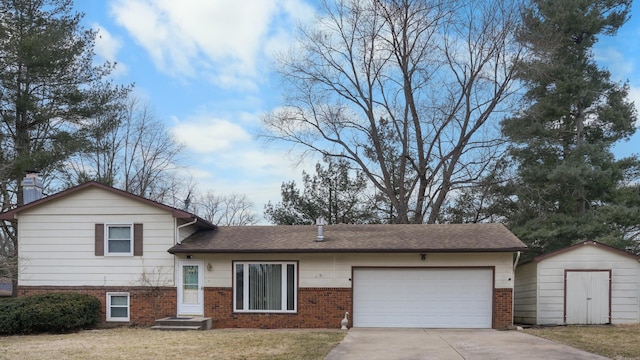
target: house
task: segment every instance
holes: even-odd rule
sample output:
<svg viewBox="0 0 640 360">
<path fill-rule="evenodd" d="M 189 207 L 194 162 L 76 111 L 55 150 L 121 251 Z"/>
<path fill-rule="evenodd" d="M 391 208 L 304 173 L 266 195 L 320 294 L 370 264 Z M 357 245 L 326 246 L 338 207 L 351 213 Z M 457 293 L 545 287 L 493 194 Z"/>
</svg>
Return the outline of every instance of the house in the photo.
<svg viewBox="0 0 640 360">
<path fill-rule="evenodd" d="M 0 214 L 0 219 L 17 222 L 19 238 L 19 270 L 18 291 L 20 296 L 53 291 L 75 291 L 94 295 L 103 301 L 103 321 L 149 325 L 161 317 L 205 316 L 213 319 L 214 327 L 287 328 L 337 328 L 348 311 L 350 325 L 360 327 L 428 327 L 503 328 L 512 324 L 512 297 L 514 282 L 514 254 L 526 246 L 501 224 L 425 225 L 362 225 L 218 227 L 192 214 L 94 182 L 89 182 Z"/>
<path fill-rule="evenodd" d="M 640 257 L 613 247 L 594 241 L 586 241 L 578 244 L 539 256 L 528 262 L 518 266 L 516 270 L 514 309 L 514 318 L 516 323 L 549 325 L 566 324 L 620 324 L 640 322 Z"/>
<path fill-rule="evenodd" d="M 103 302 L 103 319 L 109 322 L 129 322 L 139 324 L 151 324 L 154 318 L 175 314 L 175 257 L 167 252 L 168 248 L 195 231 L 202 229 L 215 229 L 214 225 L 192 214 L 95 182 L 89 182 L 49 196 L 42 199 L 42 183 L 28 176 L 23 182 L 25 205 L 0 214 L 0 220 L 17 222 L 18 238 L 18 296 L 22 296 L 55 291 L 72 291 L 94 295 Z"/>
</svg>

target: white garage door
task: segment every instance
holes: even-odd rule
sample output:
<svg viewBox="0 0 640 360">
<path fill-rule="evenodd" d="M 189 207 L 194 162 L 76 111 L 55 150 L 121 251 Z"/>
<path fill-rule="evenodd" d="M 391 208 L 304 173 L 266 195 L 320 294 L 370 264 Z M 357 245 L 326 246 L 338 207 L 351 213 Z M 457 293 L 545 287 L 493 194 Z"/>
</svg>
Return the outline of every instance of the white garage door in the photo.
<svg viewBox="0 0 640 360">
<path fill-rule="evenodd" d="M 491 328 L 492 310 L 493 272 L 489 269 L 466 269 L 355 269 L 353 278 L 354 314 L 353 323 L 355 327 L 396 327 L 419 328 Z"/>
</svg>

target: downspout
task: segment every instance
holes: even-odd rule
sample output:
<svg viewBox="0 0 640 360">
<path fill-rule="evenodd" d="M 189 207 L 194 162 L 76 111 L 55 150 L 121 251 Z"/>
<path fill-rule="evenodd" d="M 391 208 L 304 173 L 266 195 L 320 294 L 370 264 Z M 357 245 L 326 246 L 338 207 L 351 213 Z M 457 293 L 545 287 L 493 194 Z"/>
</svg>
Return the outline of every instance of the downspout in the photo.
<svg viewBox="0 0 640 360">
<path fill-rule="evenodd" d="M 512 312 L 512 325 L 515 325 L 513 321 L 515 318 L 515 271 L 517 267 L 521 255 L 521 251 L 517 251 L 515 260 L 513 266 L 513 280 L 512 301 L 512 308 L 511 306 Z"/>
<path fill-rule="evenodd" d="M 197 222 L 197 218 L 196 217 L 192 218 L 194 219 L 193 221 L 180 225 L 176 227 L 175 238 L 175 243 L 179 245 L 182 243 L 179 240 L 179 231 L 181 228 L 195 224 Z"/>
</svg>

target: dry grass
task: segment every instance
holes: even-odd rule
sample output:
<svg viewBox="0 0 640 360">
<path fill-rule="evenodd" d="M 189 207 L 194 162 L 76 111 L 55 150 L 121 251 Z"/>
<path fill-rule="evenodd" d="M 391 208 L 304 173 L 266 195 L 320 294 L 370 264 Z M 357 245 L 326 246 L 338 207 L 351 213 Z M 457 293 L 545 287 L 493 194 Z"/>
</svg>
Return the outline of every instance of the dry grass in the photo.
<svg viewBox="0 0 640 360">
<path fill-rule="evenodd" d="M 590 352 L 618 360 L 629 359 L 640 359 L 640 325 L 616 325 L 614 326 L 605 325 L 601 326 L 569 326 L 526 329 L 527 333 L 562 343 Z"/>
<path fill-rule="evenodd" d="M 117 328 L 119 329 L 90 330 L 77 333 L 60 335 L 39 335 L 0 337 L 0 359 L 23 359 L 27 360 L 50 359 L 133 359 L 137 360 L 150 359 L 193 359 L 197 358 L 212 359 L 322 359 L 342 340 L 346 333 L 336 330 L 221 330 L 176 332 L 172 331 L 158 331 L 147 329 Z"/>
</svg>

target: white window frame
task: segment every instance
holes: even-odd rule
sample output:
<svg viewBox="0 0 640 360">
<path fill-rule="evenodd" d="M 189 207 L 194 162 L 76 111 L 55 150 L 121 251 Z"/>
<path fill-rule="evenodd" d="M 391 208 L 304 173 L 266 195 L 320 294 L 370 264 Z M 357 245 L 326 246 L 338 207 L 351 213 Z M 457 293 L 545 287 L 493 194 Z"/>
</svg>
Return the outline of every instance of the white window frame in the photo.
<svg viewBox="0 0 640 360">
<path fill-rule="evenodd" d="M 104 251 L 105 256 L 133 256 L 134 252 L 134 223 L 115 223 L 113 224 L 105 224 L 104 229 L 105 232 L 104 237 L 105 240 L 104 243 L 105 250 Z M 130 237 L 129 239 L 130 243 L 130 247 L 129 252 L 109 252 L 109 240 L 110 242 L 109 233 L 109 227 L 128 227 L 130 230 Z M 118 240 L 124 240 L 122 239 L 115 239 Z"/>
<path fill-rule="evenodd" d="M 107 292 L 106 295 L 107 299 L 106 304 L 106 321 L 113 322 L 129 322 L 131 313 L 130 312 L 130 294 L 127 292 Z M 111 299 L 115 296 L 125 296 L 127 300 L 126 308 L 127 310 L 127 318 L 121 317 L 112 317 L 111 313 L 113 305 L 111 303 Z M 114 305 L 117 307 L 123 307 L 125 306 L 119 305 Z"/>
<path fill-rule="evenodd" d="M 233 311 L 240 313 L 297 313 L 298 278 L 298 261 L 233 261 Z M 282 298 L 281 309 L 277 310 L 253 310 L 249 309 L 249 265 L 253 264 L 266 265 L 281 265 L 283 270 L 281 274 L 282 286 Z M 238 309 L 236 292 L 237 286 L 237 273 L 236 269 L 237 265 L 243 265 L 243 300 L 242 309 Z M 293 309 L 288 311 L 287 306 L 288 294 L 287 291 L 288 288 L 287 283 L 288 277 L 287 270 L 287 265 L 293 265 Z"/>
</svg>

